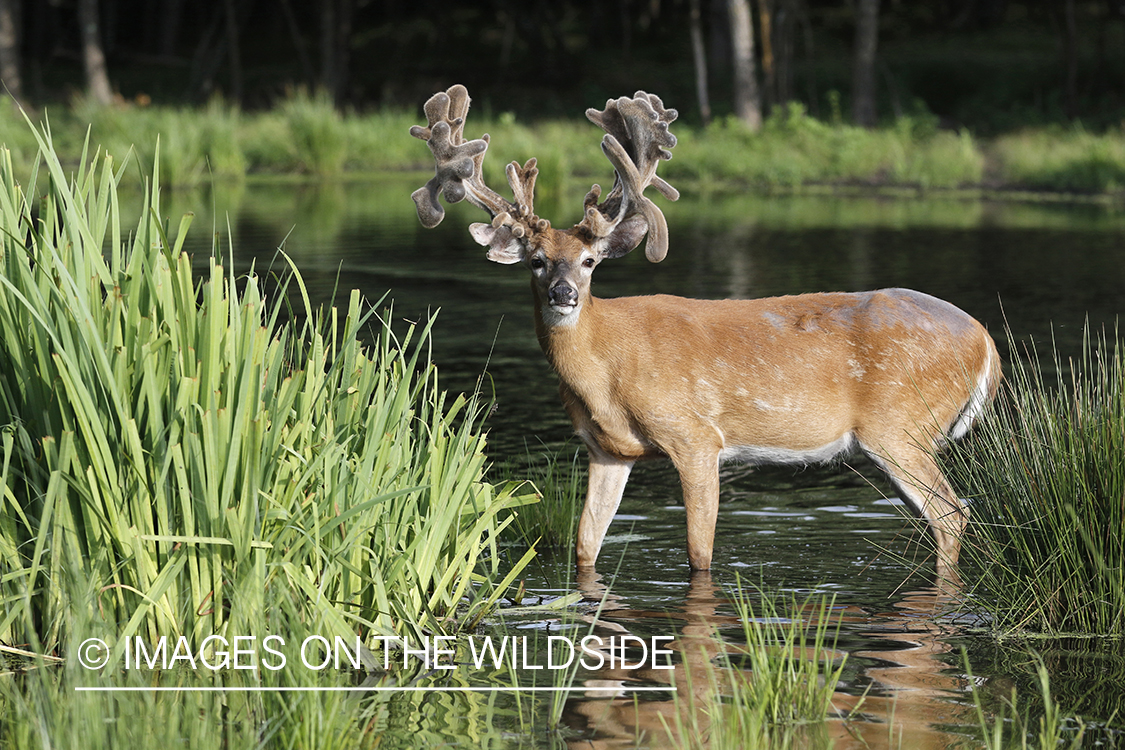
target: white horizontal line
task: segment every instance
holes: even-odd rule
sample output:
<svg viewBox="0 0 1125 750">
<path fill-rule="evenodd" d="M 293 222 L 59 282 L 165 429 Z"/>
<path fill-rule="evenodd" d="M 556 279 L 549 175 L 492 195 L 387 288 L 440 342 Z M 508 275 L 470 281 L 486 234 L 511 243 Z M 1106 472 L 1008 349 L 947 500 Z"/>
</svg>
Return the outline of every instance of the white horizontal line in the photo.
<svg viewBox="0 0 1125 750">
<path fill-rule="evenodd" d="M 583 691 L 644 692 L 676 692 L 678 688 L 653 686 L 619 687 L 593 686 L 555 687 L 450 687 L 446 686 L 428 687 L 279 687 L 223 687 L 211 686 L 189 687 L 152 687 L 130 686 L 117 687 L 75 686 L 75 692 L 556 692 Z"/>
</svg>

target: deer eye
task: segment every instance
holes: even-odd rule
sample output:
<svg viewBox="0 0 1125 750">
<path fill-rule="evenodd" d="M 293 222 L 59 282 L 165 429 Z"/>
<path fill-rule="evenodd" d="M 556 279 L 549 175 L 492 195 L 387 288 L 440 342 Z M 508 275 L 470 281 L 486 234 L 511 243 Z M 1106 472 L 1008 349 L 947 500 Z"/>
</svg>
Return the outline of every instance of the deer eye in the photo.
<svg viewBox="0 0 1125 750">
<path fill-rule="evenodd" d="M 530 261 L 530 265 L 531 269 L 535 270 L 539 270 L 543 268 L 545 264 L 541 257 L 535 256 Z"/>
<path fill-rule="evenodd" d="M 596 264 L 596 260 L 592 257 L 588 257 L 583 261 L 582 265 L 586 268 L 593 268 Z"/>
</svg>

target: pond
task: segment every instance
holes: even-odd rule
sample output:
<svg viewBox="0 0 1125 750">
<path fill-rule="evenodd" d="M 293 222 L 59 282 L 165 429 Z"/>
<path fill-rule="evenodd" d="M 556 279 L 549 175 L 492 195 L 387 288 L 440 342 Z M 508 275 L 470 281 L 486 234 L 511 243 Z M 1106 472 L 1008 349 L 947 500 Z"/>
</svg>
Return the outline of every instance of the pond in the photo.
<svg viewBox="0 0 1125 750">
<path fill-rule="evenodd" d="M 598 632 L 669 636 L 684 644 L 716 627 L 733 638 L 737 627 L 728 592 L 737 579 L 771 591 L 832 594 L 842 627 L 836 649 L 849 654 L 835 707 L 845 713 L 864 699 L 857 720 L 829 724 L 836 747 L 946 747 L 966 740 L 975 721 L 961 650 L 964 645 L 979 681 L 1001 697 L 1015 683 L 1023 694 L 1034 693 L 1027 651 L 998 649 L 988 638 L 974 637 L 965 619 L 934 618 L 943 597 L 934 587 L 932 566 L 890 485 L 869 464 L 852 460 L 842 466 L 724 471 L 713 574 L 691 577 L 684 550 L 684 517 L 677 474 L 667 463 L 638 464 L 602 552 L 600 580 L 576 582 L 566 554 L 542 553 L 524 576 L 529 601 L 561 595 L 578 587 L 598 597 L 609 586 Z M 1114 327 L 1125 302 L 1125 213 L 1096 204 L 998 202 L 931 197 L 758 196 L 714 194 L 689 196 L 665 207 L 671 234 L 669 258 L 655 266 L 638 253 L 599 266 L 593 292 L 604 297 L 659 293 L 706 298 L 747 298 L 815 291 L 909 287 L 949 300 L 988 326 L 1006 361 L 1013 356 L 1004 332 L 1048 350 L 1052 339 L 1064 356 L 1078 351 L 1084 324 Z M 318 301 L 357 287 L 373 302 L 386 295 L 403 326 L 438 311 L 431 348 L 445 388 L 470 392 L 481 384 L 496 406 L 487 423 L 491 459 L 517 466 L 538 453 L 572 454 L 578 447 L 558 398 L 555 378 L 535 341 L 527 271 L 489 263 L 467 232 L 468 222 L 481 220 L 471 207 L 454 206 L 437 230 L 421 229 L 408 196 L 421 178 L 396 174 L 373 184 L 251 186 L 164 197 L 167 215 L 195 209 L 194 240 L 202 250 L 213 228 L 238 269 L 269 267 L 280 244 L 297 261 Z M 668 744 L 660 717 L 668 717 L 668 693 L 639 698 L 575 693 L 564 708 L 564 722 L 583 748 Z M 1102 720 L 1125 701 L 1125 663 L 1117 649 L 1043 645 L 1061 706 Z M 584 185 L 559 186 L 539 199 L 538 212 L 562 225 L 576 219 Z M 579 675 L 579 684 L 653 684 L 654 675 L 616 671 Z M 547 622 L 533 618 L 512 625 L 513 633 L 543 629 Z"/>
</svg>

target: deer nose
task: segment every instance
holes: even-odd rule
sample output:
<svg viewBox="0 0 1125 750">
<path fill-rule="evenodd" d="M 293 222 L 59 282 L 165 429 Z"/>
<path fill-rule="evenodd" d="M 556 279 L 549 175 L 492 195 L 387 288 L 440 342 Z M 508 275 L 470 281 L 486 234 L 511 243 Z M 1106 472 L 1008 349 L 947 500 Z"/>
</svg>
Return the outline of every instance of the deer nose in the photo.
<svg viewBox="0 0 1125 750">
<path fill-rule="evenodd" d="M 551 306 L 572 306 L 577 304 L 578 299 L 578 295 L 576 290 L 568 284 L 564 282 L 560 282 L 549 289 L 548 296 L 548 301 Z"/>
</svg>

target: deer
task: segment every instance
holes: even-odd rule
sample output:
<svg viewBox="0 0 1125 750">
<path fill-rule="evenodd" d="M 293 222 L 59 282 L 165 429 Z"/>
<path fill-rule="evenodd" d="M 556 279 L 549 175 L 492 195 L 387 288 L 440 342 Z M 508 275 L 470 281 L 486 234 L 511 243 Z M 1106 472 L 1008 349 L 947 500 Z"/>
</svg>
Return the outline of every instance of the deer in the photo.
<svg viewBox="0 0 1125 750">
<path fill-rule="evenodd" d="M 906 504 L 927 523 L 936 544 L 938 574 L 953 579 L 969 509 L 953 490 L 934 457 L 947 442 L 962 437 L 996 395 L 1002 375 L 995 342 L 981 323 L 949 302 L 907 289 L 802 294 L 759 299 L 703 300 L 664 295 L 600 298 L 591 293 L 592 274 L 601 262 L 627 255 L 647 237 L 645 256 L 654 263 L 666 257 L 669 241 L 668 225 L 660 208 L 644 192 L 650 186 L 670 201 L 680 193 L 655 173 L 677 142 L 669 127 L 679 114 L 648 92 L 608 100 L 603 110 L 587 109 L 587 118 L 605 132 L 600 147 L 615 171 L 614 187 L 604 196 L 596 183 L 585 197 L 583 218 L 569 229 L 557 229 L 534 213 L 535 158 L 506 166 L 511 202 L 487 186 L 481 171 L 490 136 L 465 141 L 464 126 L 471 99 L 463 85 L 434 94 L 423 106 L 429 124 L 410 128 L 411 135 L 427 142 L 436 164 L 434 177 L 412 195 L 421 225 L 433 229 L 445 216 L 438 195 L 450 204 L 464 200 L 489 214 L 490 222 L 472 223 L 468 231 L 493 263 L 522 264 L 530 271 L 536 333 L 543 352 L 558 377 L 561 401 L 589 456 L 587 495 L 577 528 L 576 560 L 579 570 L 592 570 L 636 461 L 669 458 L 679 474 L 686 517 L 687 558 L 693 572 L 711 568 L 720 493 L 720 466 L 729 460 L 761 464 L 815 464 L 862 451 L 888 476 Z"/>
</svg>

